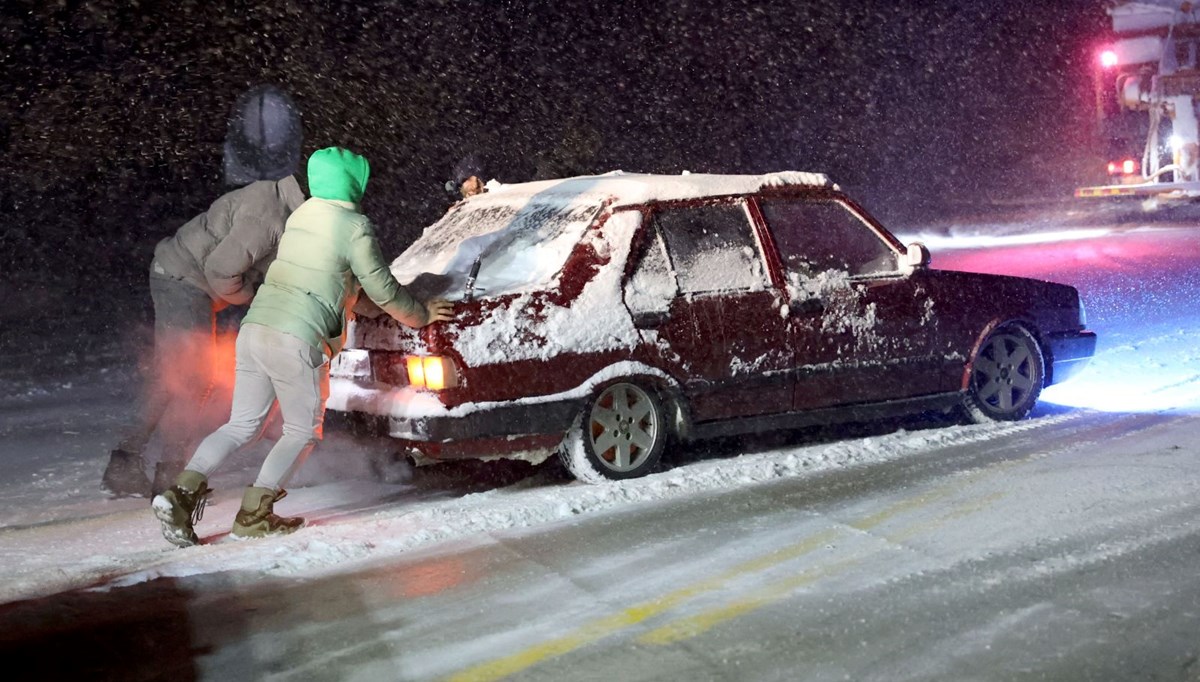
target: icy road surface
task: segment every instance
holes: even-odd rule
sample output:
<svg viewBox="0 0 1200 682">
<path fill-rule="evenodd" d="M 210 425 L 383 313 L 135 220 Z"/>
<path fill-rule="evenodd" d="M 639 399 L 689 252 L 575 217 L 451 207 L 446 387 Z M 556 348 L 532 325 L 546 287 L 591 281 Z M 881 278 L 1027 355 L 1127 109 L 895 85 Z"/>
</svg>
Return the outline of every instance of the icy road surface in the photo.
<svg viewBox="0 0 1200 682">
<path fill-rule="evenodd" d="M 305 466 L 280 511 L 307 515 L 312 524 L 291 537 L 235 543 L 223 536 L 262 451 L 251 451 L 214 479 L 217 495 L 198 528 L 207 544 L 181 551 L 165 544 L 144 500 L 106 500 L 97 489 L 98 477 L 135 394 L 133 371 L 114 343 L 60 331 L 59 347 L 87 348 L 86 358 L 61 369 L 49 358 L 32 361 L 10 348 L 0 380 L 0 658 L 38 678 L 187 679 L 874 680 L 1200 680 L 1200 228 L 1133 221 L 1085 224 L 1065 214 L 1030 223 L 962 225 L 903 235 L 928 241 L 937 267 L 1027 275 L 1079 286 L 1100 341 L 1097 360 L 1079 379 L 1047 391 L 1036 417 L 1014 425 L 917 424 L 721 443 L 677 455 L 675 468 L 642 480 L 593 486 L 569 482 L 554 467 L 466 466 L 428 472 L 408 486 L 371 482 L 360 449 L 332 436 Z"/>
</svg>

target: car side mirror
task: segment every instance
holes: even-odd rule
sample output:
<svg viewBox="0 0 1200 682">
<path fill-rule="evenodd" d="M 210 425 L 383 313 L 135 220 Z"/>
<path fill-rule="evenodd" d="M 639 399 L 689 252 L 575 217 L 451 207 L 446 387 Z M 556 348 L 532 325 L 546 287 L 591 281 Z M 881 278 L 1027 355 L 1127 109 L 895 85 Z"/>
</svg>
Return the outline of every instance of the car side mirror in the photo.
<svg viewBox="0 0 1200 682">
<path fill-rule="evenodd" d="M 922 242 L 914 242 L 907 245 L 906 252 L 902 259 L 902 263 L 905 269 L 909 271 L 926 267 L 931 263 L 931 254 L 928 248 Z"/>
</svg>

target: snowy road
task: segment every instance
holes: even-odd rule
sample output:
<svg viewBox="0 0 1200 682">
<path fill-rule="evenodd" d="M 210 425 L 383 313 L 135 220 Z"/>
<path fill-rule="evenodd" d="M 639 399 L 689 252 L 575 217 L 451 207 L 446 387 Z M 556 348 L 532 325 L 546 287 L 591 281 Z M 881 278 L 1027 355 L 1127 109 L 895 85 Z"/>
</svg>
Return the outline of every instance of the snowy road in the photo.
<svg viewBox="0 0 1200 682">
<path fill-rule="evenodd" d="M 359 451 L 331 438 L 294 484 L 285 511 L 310 515 L 314 525 L 288 538 L 242 543 L 224 539 L 240 487 L 254 469 L 254 451 L 214 481 L 219 492 L 198 531 L 211 542 L 185 551 L 166 547 L 142 501 L 104 501 L 94 486 L 131 393 L 128 368 L 97 366 L 66 382 L 17 377 L 15 395 L 0 398 L 5 451 L 0 454 L 0 655 L 49 677 L 91 670 L 114 678 L 237 679 L 546 679 L 1200 680 L 1200 309 L 1200 229 L 1165 225 L 1086 225 L 1050 218 L 1034 230 L 972 224 L 928 235 L 936 266 L 1034 276 L 1079 286 L 1101 344 L 1086 375 L 1049 391 L 1033 420 L 1000 426 L 909 425 L 834 436 L 824 433 L 716 445 L 709 454 L 683 453 L 674 468 L 646 479 L 594 487 L 568 482 L 552 469 L 474 468 L 475 475 L 394 487 L 367 480 Z"/>
</svg>

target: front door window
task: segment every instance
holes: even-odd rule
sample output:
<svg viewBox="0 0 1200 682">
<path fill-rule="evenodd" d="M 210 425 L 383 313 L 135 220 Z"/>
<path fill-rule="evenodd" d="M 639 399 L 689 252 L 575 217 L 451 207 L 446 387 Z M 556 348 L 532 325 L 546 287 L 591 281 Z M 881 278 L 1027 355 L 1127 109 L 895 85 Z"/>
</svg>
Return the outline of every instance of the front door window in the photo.
<svg viewBox="0 0 1200 682">
<path fill-rule="evenodd" d="M 791 273 L 804 277 L 831 271 L 844 272 L 851 276 L 869 276 L 898 271 L 898 255 L 875 232 L 844 204 L 834 200 L 816 200 L 808 201 L 780 200 L 762 202 L 763 216 L 770 227 L 786 269 Z"/>
</svg>

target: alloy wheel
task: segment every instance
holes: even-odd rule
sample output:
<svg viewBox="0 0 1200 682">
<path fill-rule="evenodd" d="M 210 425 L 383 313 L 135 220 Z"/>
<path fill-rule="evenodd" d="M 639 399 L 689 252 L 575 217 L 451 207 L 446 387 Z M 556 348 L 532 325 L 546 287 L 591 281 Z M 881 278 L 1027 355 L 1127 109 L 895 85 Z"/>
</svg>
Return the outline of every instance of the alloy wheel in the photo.
<svg viewBox="0 0 1200 682">
<path fill-rule="evenodd" d="M 662 416 L 657 403 L 647 391 L 635 385 L 627 383 L 619 383 L 610 386 L 600 393 L 594 402 L 588 415 L 588 434 L 591 450 L 600 465 L 613 472 L 629 472 L 639 469 L 660 449 L 663 432 Z"/>
<path fill-rule="evenodd" d="M 996 332 L 987 337 L 973 363 L 970 396 L 973 407 L 987 419 L 1013 420 L 1022 418 L 1030 411 L 1040 392 L 1044 378 L 1044 361 L 1037 343 L 1029 333 L 1019 328 L 1008 328 Z"/>
</svg>

